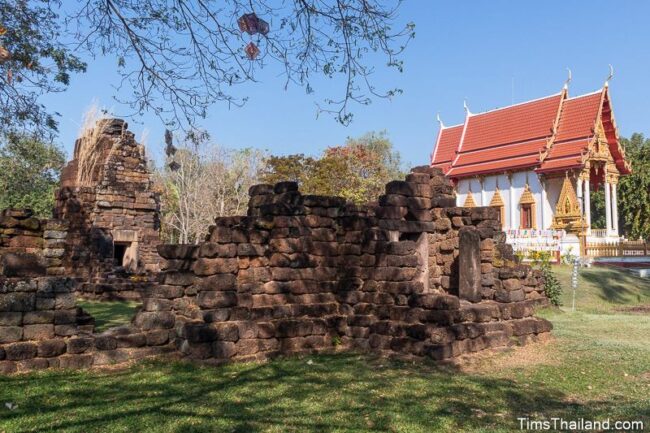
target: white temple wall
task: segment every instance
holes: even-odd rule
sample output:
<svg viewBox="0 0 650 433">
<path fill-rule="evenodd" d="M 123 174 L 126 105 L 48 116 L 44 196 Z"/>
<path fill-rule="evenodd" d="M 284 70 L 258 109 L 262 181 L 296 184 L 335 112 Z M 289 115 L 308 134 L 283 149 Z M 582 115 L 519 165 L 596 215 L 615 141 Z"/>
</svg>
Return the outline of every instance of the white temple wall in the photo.
<svg viewBox="0 0 650 433">
<path fill-rule="evenodd" d="M 554 214 L 555 208 L 559 199 L 563 182 L 563 178 L 552 178 L 546 180 L 547 186 L 547 193 L 548 209 L 547 211 L 550 216 L 547 226 L 548 228 L 552 223 L 552 219 Z"/>
<path fill-rule="evenodd" d="M 550 180 L 547 189 L 546 200 L 543 201 L 542 186 L 538 175 L 531 170 L 512 173 L 511 180 L 504 174 L 484 176 L 482 188 L 479 178 L 468 178 L 460 179 L 457 185 L 457 206 L 463 206 L 471 189 L 474 201 L 477 206 L 488 206 L 492 200 L 495 190 L 499 188 L 504 205 L 505 220 L 504 229 L 520 229 L 520 214 L 519 203 L 527 182 L 536 202 L 536 221 L 538 229 L 546 229 L 551 226 L 553 217 L 553 210 L 559 196 L 561 180 L 558 184 L 557 179 Z M 513 199 L 511 204 L 511 182 L 512 180 Z"/>
</svg>

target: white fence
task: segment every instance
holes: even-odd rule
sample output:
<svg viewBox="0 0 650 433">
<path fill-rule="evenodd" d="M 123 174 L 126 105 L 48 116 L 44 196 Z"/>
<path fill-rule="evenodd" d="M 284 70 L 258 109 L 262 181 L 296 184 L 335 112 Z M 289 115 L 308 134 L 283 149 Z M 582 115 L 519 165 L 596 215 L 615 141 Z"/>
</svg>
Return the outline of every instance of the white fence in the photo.
<svg viewBox="0 0 650 433">
<path fill-rule="evenodd" d="M 521 229 L 517 230 L 506 230 L 506 240 L 512 246 L 514 251 L 525 256 L 534 251 L 538 252 L 542 251 L 548 252 L 559 261 L 562 248 L 562 242 L 565 238 L 566 234 L 563 230 L 544 230 Z M 579 253 L 576 250 L 575 254 Z"/>
</svg>

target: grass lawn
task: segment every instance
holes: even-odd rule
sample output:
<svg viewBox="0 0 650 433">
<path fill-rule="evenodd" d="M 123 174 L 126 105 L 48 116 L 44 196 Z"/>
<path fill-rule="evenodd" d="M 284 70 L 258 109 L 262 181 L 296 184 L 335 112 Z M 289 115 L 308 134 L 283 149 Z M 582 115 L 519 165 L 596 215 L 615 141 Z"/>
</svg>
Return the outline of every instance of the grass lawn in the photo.
<svg viewBox="0 0 650 433">
<path fill-rule="evenodd" d="M 136 308 L 139 304 L 133 301 L 103 301 L 77 300 L 77 305 L 81 307 L 95 318 L 95 332 L 101 332 L 111 327 L 122 325 L 129 324 L 135 313 Z"/>
<path fill-rule="evenodd" d="M 519 431 L 518 417 L 529 417 L 534 420 L 554 417 L 596 419 L 644 420 L 647 432 L 650 426 L 650 316 L 621 311 L 617 308 L 650 302 L 650 284 L 621 271 L 596 268 L 582 271 L 578 297 L 578 313 L 570 313 L 567 309 L 543 311 L 542 315 L 554 322 L 554 338 L 549 342 L 475 357 L 460 367 L 442 367 L 426 361 L 416 362 L 390 361 L 372 356 L 349 354 L 286 358 L 264 363 L 239 364 L 217 367 L 203 367 L 182 363 L 152 361 L 116 371 L 44 372 L 0 378 L 0 403 L 12 402 L 19 407 L 12 411 L 0 406 L 0 432 L 54 431 L 167 432 L 456 432 L 461 431 L 494 432 Z M 562 282 L 569 283 L 570 268 L 556 268 Z M 565 304 L 570 305 L 571 293 L 564 293 Z"/>
</svg>

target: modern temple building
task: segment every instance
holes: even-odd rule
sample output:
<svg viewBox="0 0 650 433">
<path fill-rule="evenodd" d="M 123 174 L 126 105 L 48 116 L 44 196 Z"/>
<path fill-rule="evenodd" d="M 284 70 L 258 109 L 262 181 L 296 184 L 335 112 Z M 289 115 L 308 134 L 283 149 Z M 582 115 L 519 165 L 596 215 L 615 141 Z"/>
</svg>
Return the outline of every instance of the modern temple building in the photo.
<svg viewBox="0 0 650 433">
<path fill-rule="evenodd" d="M 557 94 L 481 113 L 471 113 L 466 105 L 465 123 L 446 127 L 440 120 L 440 128 L 432 155 L 432 166 L 441 168 L 446 175 L 455 182 L 458 206 L 495 206 L 501 209 L 501 221 L 510 243 L 519 251 L 540 250 L 562 253 L 583 254 L 586 243 L 618 243 L 617 185 L 619 177 L 630 173 L 630 168 L 619 140 L 607 82 L 601 90 L 591 93 L 570 98 L 567 85 Z M 591 227 L 591 192 L 604 187 L 606 206 L 606 229 L 596 230 Z"/>
</svg>

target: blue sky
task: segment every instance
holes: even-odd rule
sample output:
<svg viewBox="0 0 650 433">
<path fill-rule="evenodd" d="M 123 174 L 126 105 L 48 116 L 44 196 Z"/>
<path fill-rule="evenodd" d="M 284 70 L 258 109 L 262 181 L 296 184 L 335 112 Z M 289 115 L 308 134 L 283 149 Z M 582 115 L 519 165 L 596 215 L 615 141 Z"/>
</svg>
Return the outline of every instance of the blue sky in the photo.
<svg viewBox="0 0 650 433">
<path fill-rule="evenodd" d="M 610 88 L 620 135 L 627 136 L 634 132 L 650 133 L 650 1 L 545 1 L 541 2 L 507 1 L 458 1 L 448 2 L 407 0 L 400 12 L 400 20 L 416 22 L 416 36 L 404 54 L 405 70 L 402 74 L 376 64 L 375 83 L 403 89 L 404 94 L 391 100 L 376 100 L 369 106 L 354 106 L 355 121 L 346 128 L 327 115 L 316 118 L 316 102 L 319 96 L 338 97 L 343 89 L 343 81 L 317 82 L 315 95 L 308 95 L 299 87 L 284 91 L 282 78 L 264 73 L 261 82 L 248 85 L 249 103 L 243 108 L 228 109 L 226 105 L 214 105 L 203 125 L 218 144 L 232 148 L 256 147 L 277 154 L 303 153 L 315 155 L 328 146 L 342 144 L 348 136 L 354 137 L 373 130 L 386 130 L 408 166 L 428 163 L 438 127 L 435 118 L 438 111 L 446 125 L 463 122 L 463 100 L 467 99 L 471 112 L 479 112 L 559 92 L 566 78 L 568 66 L 574 72 L 569 94 L 576 95 L 600 89 L 608 73 L 608 63 L 615 67 L 615 75 Z M 44 101 L 49 109 L 62 113 L 59 142 L 70 156 L 83 111 L 95 100 L 119 114 L 129 112 L 113 100 L 118 77 L 115 71 L 116 60 L 109 57 L 90 62 L 88 73 L 74 77 L 68 92 L 48 96 Z M 151 157 L 161 157 L 164 126 L 156 117 L 145 115 L 138 123 L 130 122 L 138 137 L 145 127 L 149 132 L 148 146 Z"/>
</svg>

